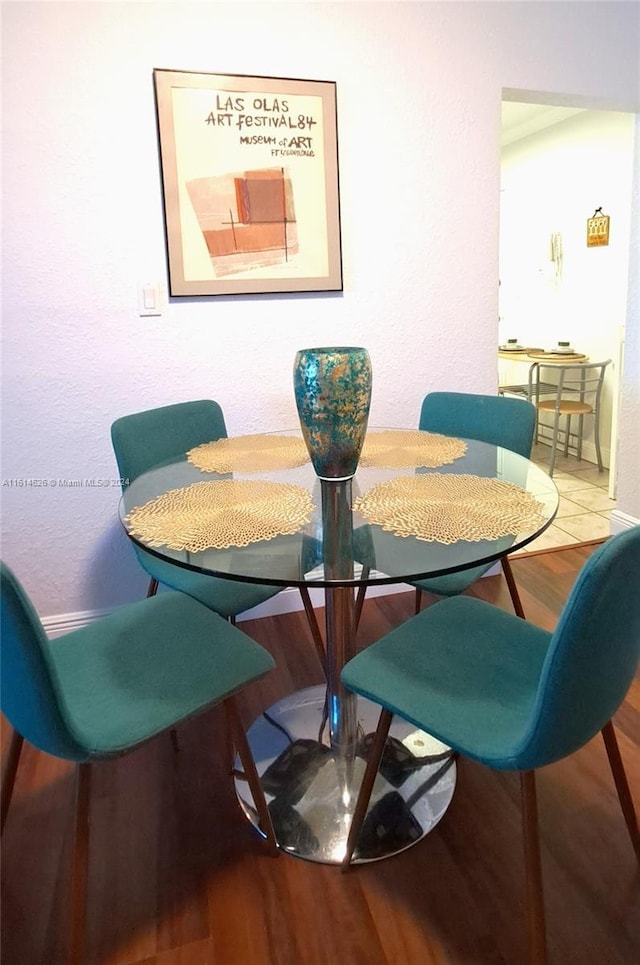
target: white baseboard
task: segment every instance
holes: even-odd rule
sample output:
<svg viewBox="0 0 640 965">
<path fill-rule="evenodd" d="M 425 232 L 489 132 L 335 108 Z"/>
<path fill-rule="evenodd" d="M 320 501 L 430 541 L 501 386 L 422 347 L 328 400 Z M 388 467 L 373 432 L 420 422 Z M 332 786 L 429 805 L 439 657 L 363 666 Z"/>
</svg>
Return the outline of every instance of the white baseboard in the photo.
<svg viewBox="0 0 640 965">
<path fill-rule="evenodd" d="M 616 509 L 610 513 L 610 531 L 612 536 L 627 529 L 630 529 L 640 524 L 640 520 L 625 513 Z"/>
<path fill-rule="evenodd" d="M 282 614 L 302 610 L 303 606 L 300 594 L 296 588 L 289 587 L 260 605 L 244 612 L 239 616 L 237 622 Z M 118 608 L 114 608 L 55 615 L 43 618 L 42 623 L 48 638 L 53 639 L 108 615 Z M 367 597 L 382 596 L 402 592 L 410 592 L 410 588 L 404 584 L 373 586 L 368 588 Z M 324 606 L 324 593 L 322 589 L 310 589 L 310 595 L 313 606 L 318 608 Z"/>
<path fill-rule="evenodd" d="M 262 604 L 244 612 L 238 618 L 238 623 L 248 620 L 257 619 L 303 610 L 302 600 L 297 588 L 289 587 Z M 111 613 L 115 608 L 56 615 L 43 618 L 42 623 L 49 638 L 53 638 L 86 625 Z M 618 510 L 612 510 L 610 518 L 611 535 L 640 524 L 640 520 Z M 397 584 L 370 586 L 367 591 L 368 598 L 412 591 L 410 587 L 403 583 Z M 313 606 L 319 608 L 324 606 L 324 592 L 321 588 L 310 589 L 310 595 Z M 484 576 L 491 576 L 501 573 L 501 565 L 497 562 Z"/>
<path fill-rule="evenodd" d="M 267 616 L 273 616 L 285 613 L 298 611 L 304 608 L 300 594 L 296 588 L 290 587 L 249 611 L 245 611 L 238 619 L 238 623 L 247 619 L 256 619 Z M 389 595 L 404 592 L 412 592 L 412 589 L 405 584 L 392 584 L 388 585 L 369 586 L 367 590 L 367 598 Z M 324 607 L 324 590 L 318 589 L 310 589 L 310 596 L 314 608 Z"/>
</svg>

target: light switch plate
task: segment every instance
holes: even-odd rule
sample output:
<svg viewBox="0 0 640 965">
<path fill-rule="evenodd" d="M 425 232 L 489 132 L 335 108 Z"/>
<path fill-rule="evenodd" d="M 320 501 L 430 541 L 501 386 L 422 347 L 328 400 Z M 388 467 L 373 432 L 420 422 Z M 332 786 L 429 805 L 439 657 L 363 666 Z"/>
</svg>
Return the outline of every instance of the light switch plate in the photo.
<svg viewBox="0 0 640 965">
<path fill-rule="evenodd" d="M 156 282 L 142 282 L 138 284 L 138 310 L 140 316 L 162 316 L 162 290 L 160 284 Z"/>
</svg>

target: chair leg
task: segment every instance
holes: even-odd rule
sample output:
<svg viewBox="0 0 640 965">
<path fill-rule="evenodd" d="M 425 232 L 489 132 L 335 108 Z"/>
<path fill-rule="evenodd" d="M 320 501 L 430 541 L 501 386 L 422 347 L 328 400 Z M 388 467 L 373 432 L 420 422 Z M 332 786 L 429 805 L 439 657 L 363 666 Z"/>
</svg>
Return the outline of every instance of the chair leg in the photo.
<svg viewBox="0 0 640 965">
<path fill-rule="evenodd" d="M 362 613 L 367 587 L 366 583 L 362 583 L 358 589 L 354 609 L 354 627 L 357 631 Z M 366 566 L 362 566 L 362 579 L 367 581 L 370 572 L 370 568 Z"/>
<path fill-rule="evenodd" d="M 535 771 L 520 771 L 525 867 L 528 940 L 529 950 L 529 965 L 546 965 L 547 958 L 544 904 L 541 861 L 535 780 Z"/>
<path fill-rule="evenodd" d="M 569 413 L 566 418 L 566 427 L 565 440 L 564 453 L 565 457 L 568 457 L 570 437 L 571 431 L 571 416 Z"/>
<path fill-rule="evenodd" d="M 319 660 L 326 675 L 326 656 L 323 639 L 320 629 L 307 587 L 300 586 L 299 589 L 313 640 Z"/>
<path fill-rule="evenodd" d="M 70 914 L 70 936 L 69 961 L 70 965 L 84 965 L 86 961 L 85 946 L 86 936 L 87 878 L 89 846 L 89 810 L 91 779 L 91 764 L 84 763 L 77 766 L 76 775 L 75 830 L 71 891 Z"/>
<path fill-rule="evenodd" d="M 577 458 L 580 462 L 582 458 L 582 444 L 583 438 L 584 416 L 583 414 L 580 414 L 578 420 L 578 427 L 577 450 Z"/>
<path fill-rule="evenodd" d="M 635 853 L 640 864 L 640 833 L 633 803 L 613 724 L 611 719 L 602 730 L 602 734 L 617 792 L 623 814 Z"/>
<path fill-rule="evenodd" d="M 415 596 L 415 615 L 419 614 L 421 610 L 422 604 L 422 590 L 416 587 Z"/>
<path fill-rule="evenodd" d="M 520 598 L 514 575 L 508 557 L 503 557 L 501 561 L 504 575 L 507 583 L 516 615 L 524 619 L 526 619 L 523 607 Z"/>
<path fill-rule="evenodd" d="M 600 443 L 599 420 L 599 410 L 594 413 L 594 442 L 596 451 L 597 461 L 599 472 L 603 472 L 603 467 Z"/>
<path fill-rule="evenodd" d="M 559 424 L 559 413 L 555 412 L 555 416 L 553 432 L 552 448 L 550 461 L 549 476 L 552 477 L 554 472 L 558 434 Z"/>
<path fill-rule="evenodd" d="M 384 707 L 381 712 L 374 740 L 359 792 L 348 836 L 345 855 L 341 864 L 341 870 L 346 871 L 350 864 L 367 811 L 373 787 L 378 771 L 393 715 Z"/>
<path fill-rule="evenodd" d="M 263 831 L 272 852 L 278 854 L 277 840 L 263 790 L 255 764 L 240 717 L 234 697 L 229 697 L 223 702 L 233 737 L 233 741 L 240 757 L 248 784 L 259 816 Z"/>
<path fill-rule="evenodd" d="M 1 805 L 0 816 L 0 835 L 2 832 L 6 819 L 11 799 L 18 767 L 21 752 L 23 744 L 23 737 L 14 729 L 12 735 L 10 745 L 7 754 L 7 758 L 2 777 Z"/>
<path fill-rule="evenodd" d="M 147 592 L 147 598 L 156 595 L 158 587 L 158 582 L 155 578 L 151 578 L 150 581 Z"/>
</svg>

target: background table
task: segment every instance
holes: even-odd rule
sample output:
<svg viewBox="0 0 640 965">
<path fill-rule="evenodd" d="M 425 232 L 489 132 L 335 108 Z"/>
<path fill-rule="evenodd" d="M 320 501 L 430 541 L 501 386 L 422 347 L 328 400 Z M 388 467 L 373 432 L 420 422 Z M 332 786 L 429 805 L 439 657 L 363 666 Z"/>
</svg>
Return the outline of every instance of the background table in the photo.
<svg viewBox="0 0 640 965">
<path fill-rule="evenodd" d="M 315 508 L 309 522 L 296 534 L 225 549 L 207 549 L 196 553 L 135 541 L 160 558 L 205 574 L 284 587 L 302 585 L 325 588 L 327 686 L 296 692 L 267 711 L 249 728 L 249 741 L 268 797 L 280 847 L 290 853 L 324 863 L 341 862 L 366 755 L 367 738 L 375 729 L 378 709 L 345 690 L 340 679 L 341 668 L 355 654 L 354 589 L 360 585 L 393 584 L 449 573 L 496 560 L 530 542 L 552 522 L 559 497 L 553 481 L 537 466 L 512 452 L 467 439 L 465 454 L 452 464 L 434 468 L 360 468 L 353 480 L 331 482 L 317 479 L 309 462 L 295 468 L 255 473 L 233 473 L 233 479 L 261 479 L 303 486 L 312 494 Z M 460 541 L 450 544 L 396 536 L 376 525 L 370 525 L 353 508 L 354 496 L 368 492 L 376 483 L 419 472 L 467 474 L 515 483 L 539 501 L 543 517 L 535 529 L 496 540 Z M 428 832 L 445 813 L 455 788 L 455 765 L 447 751 L 410 725 L 402 723 L 392 728 L 388 764 L 373 795 L 379 809 L 363 833 L 355 861 L 373 860 L 404 849 Z M 131 510 L 168 491 L 211 479 L 231 477 L 198 471 L 186 458 L 139 476 L 121 497 L 120 516 L 130 536 L 126 518 Z M 257 824 L 257 815 L 245 781 L 236 780 L 237 795 L 247 816 Z"/>
</svg>

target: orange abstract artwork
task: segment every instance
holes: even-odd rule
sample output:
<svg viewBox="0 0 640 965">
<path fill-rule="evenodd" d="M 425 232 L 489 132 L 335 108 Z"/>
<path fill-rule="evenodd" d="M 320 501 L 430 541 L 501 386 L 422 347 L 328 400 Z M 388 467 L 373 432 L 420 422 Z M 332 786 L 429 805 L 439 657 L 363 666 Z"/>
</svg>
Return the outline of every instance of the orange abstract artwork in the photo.
<svg viewBox="0 0 640 965">
<path fill-rule="evenodd" d="M 283 167 L 247 171 L 215 177 L 199 178 L 188 181 L 186 187 L 217 276 L 229 275 L 253 267 L 262 267 L 284 263 L 298 251 L 298 242 L 292 184 Z"/>
</svg>

